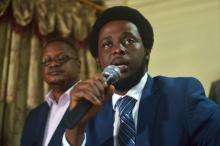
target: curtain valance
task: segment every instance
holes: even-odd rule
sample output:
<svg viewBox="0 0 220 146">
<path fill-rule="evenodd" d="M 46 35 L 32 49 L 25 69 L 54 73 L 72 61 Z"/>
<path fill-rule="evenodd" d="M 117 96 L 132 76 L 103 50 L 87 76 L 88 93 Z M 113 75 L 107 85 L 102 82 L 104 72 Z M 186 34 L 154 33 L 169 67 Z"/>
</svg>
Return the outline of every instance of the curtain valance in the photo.
<svg viewBox="0 0 220 146">
<path fill-rule="evenodd" d="M 80 0 L 1 0 L 0 5 L 0 17 L 6 15 L 10 11 L 12 11 L 12 19 L 14 19 L 16 23 L 22 26 L 27 26 L 32 22 L 36 23 L 39 31 L 42 35 L 46 35 L 56 30 L 64 37 L 70 36 L 74 36 L 76 40 L 80 41 L 84 40 L 87 36 L 90 29 L 96 17 L 95 13 L 97 9 L 85 4 L 86 1 Z M 88 3 L 93 3 L 89 0 L 87 0 Z"/>
</svg>

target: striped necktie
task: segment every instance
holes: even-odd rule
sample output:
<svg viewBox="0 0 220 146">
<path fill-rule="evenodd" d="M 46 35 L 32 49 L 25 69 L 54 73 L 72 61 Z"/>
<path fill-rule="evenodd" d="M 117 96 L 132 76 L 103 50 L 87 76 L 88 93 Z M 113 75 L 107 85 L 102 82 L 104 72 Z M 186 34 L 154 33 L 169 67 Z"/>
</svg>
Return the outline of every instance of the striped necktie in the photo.
<svg viewBox="0 0 220 146">
<path fill-rule="evenodd" d="M 120 121 L 120 125 L 118 135 L 118 141 L 120 145 L 121 146 L 135 146 L 135 139 L 136 133 L 134 121 L 132 115 L 132 111 L 136 102 L 137 101 L 133 98 L 128 96 L 126 96 L 118 100 L 116 104 L 119 110 Z"/>
</svg>

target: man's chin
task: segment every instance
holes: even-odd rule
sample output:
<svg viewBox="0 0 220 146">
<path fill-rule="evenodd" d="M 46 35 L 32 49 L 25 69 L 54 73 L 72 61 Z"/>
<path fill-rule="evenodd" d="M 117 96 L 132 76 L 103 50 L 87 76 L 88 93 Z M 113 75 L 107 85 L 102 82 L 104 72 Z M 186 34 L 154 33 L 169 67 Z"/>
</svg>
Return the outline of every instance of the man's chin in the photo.
<svg viewBox="0 0 220 146">
<path fill-rule="evenodd" d="M 140 80 L 141 79 L 137 79 L 135 80 L 123 80 L 116 83 L 114 85 L 117 90 L 123 92 L 123 91 L 127 91 L 137 84 Z"/>
<path fill-rule="evenodd" d="M 146 64 L 143 64 L 142 67 L 141 67 L 136 71 L 130 74 L 128 73 L 122 73 L 122 76 L 120 80 L 114 84 L 114 85 L 116 89 L 117 90 L 122 92 L 130 90 L 130 89 L 138 83 L 139 83 L 139 82 L 143 76 L 145 72 L 145 67 L 144 65 Z"/>
<path fill-rule="evenodd" d="M 47 83 L 50 85 L 61 85 L 65 82 L 62 80 L 57 80 L 59 79 L 55 80 L 51 80 Z"/>
</svg>

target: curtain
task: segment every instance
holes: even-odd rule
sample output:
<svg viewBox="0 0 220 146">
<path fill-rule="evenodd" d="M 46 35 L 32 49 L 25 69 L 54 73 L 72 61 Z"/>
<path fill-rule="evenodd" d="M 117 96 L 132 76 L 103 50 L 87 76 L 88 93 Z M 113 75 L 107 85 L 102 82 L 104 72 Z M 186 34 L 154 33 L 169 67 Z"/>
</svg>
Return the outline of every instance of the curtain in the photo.
<svg viewBox="0 0 220 146">
<path fill-rule="evenodd" d="M 49 36 L 60 36 L 66 38 L 71 38 L 75 43 L 79 49 L 81 62 L 82 62 L 81 75 L 80 73 L 82 79 L 86 78 L 97 71 L 97 68 L 94 60 L 87 49 L 88 35 L 96 16 L 98 6 L 91 1 L 73 0 L 72 1 L 66 0 L 1 0 L 0 3 L 0 146 L 19 146 L 23 124 L 29 111 L 38 105 L 44 100 L 44 96 L 48 89 L 47 85 L 43 81 L 41 74 L 41 65 L 40 63 L 42 50 L 41 49 L 42 44 Z"/>
</svg>

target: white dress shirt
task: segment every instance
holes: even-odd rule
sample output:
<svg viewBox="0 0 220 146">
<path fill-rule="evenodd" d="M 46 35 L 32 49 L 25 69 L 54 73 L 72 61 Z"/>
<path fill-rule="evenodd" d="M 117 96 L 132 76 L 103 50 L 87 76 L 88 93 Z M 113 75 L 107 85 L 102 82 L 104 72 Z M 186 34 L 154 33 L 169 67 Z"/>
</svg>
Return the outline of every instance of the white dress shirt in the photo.
<svg viewBox="0 0 220 146">
<path fill-rule="evenodd" d="M 46 101 L 48 104 L 50 108 L 49 114 L 48 117 L 44 134 L 44 137 L 42 145 L 45 146 L 47 146 L 49 143 L 54 133 L 58 126 L 66 111 L 69 105 L 70 101 L 70 92 L 72 88 L 69 88 L 65 93 L 60 96 L 58 103 L 53 99 L 52 90 L 46 95 Z"/>
<path fill-rule="evenodd" d="M 132 114 L 134 121 L 136 130 L 137 130 L 137 126 L 138 112 L 140 100 L 142 93 L 142 92 L 147 81 L 148 76 L 146 72 L 145 75 L 141 78 L 140 82 L 130 89 L 126 94 L 122 96 L 115 93 L 113 94 L 112 99 L 112 107 L 115 112 L 114 119 L 115 119 L 113 124 L 113 128 L 114 146 L 118 146 L 117 135 L 118 137 L 118 132 L 120 124 L 120 120 L 118 107 L 116 105 L 117 101 L 121 98 L 126 97 L 124 96 L 129 96 L 137 100 L 137 101 L 133 109 Z M 63 140 L 63 146 L 70 146 L 67 141 L 64 135 Z M 85 146 L 86 140 L 86 135 L 85 133 L 85 138 L 82 145 L 80 146 Z"/>
<path fill-rule="evenodd" d="M 121 98 L 126 97 L 124 96 L 129 96 L 135 99 L 136 99 L 137 102 L 136 102 L 132 112 L 132 116 L 134 120 L 135 125 L 135 129 L 137 130 L 137 126 L 138 112 L 140 100 L 144 86 L 145 86 L 147 80 L 148 74 L 147 76 L 147 72 L 142 78 L 139 83 L 130 89 L 126 94 L 122 96 L 117 94 L 113 94 L 112 101 L 113 110 L 115 111 L 115 118 L 113 128 L 114 128 L 113 132 L 114 140 L 114 146 L 118 146 L 117 135 L 118 137 L 118 132 L 120 124 L 120 120 L 118 107 L 116 105 L 117 101 Z"/>
</svg>

